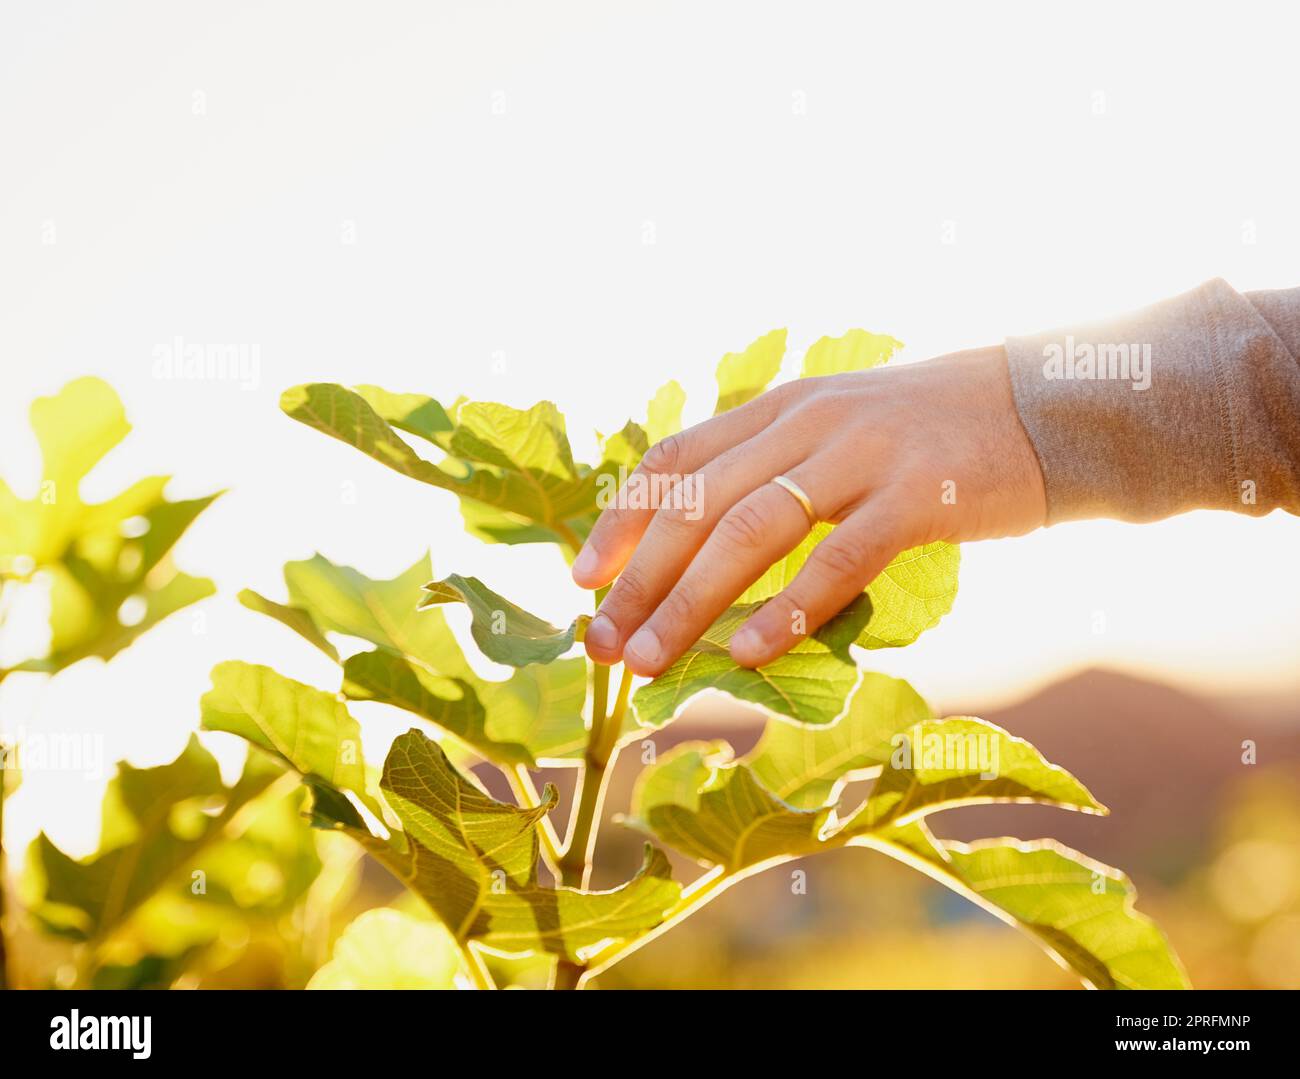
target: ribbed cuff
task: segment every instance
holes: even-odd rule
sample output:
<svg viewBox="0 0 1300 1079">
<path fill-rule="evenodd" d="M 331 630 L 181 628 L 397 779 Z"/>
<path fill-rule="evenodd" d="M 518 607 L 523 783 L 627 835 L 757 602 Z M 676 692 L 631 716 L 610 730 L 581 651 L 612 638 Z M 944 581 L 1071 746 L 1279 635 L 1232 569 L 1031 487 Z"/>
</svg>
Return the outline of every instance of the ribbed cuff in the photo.
<svg viewBox="0 0 1300 1079">
<path fill-rule="evenodd" d="M 1300 507 L 1300 372 L 1284 336 L 1300 332 L 1300 290 L 1265 294 L 1260 308 L 1218 278 L 1190 292 L 1114 320 L 1007 340 L 1006 349 L 1016 407 L 1043 466 L 1049 524 L 1099 516 L 1146 522 L 1195 508 L 1218 508 L 1260 514 L 1276 506 Z"/>
</svg>

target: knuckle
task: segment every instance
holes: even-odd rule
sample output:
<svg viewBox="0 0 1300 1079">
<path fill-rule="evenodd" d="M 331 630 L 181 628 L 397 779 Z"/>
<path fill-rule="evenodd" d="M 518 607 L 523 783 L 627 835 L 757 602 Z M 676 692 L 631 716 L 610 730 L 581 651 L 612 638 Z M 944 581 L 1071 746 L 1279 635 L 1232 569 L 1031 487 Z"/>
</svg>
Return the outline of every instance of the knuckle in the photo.
<svg viewBox="0 0 1300 1079">
<path fill-rule="evenodd" d="M 915 491 L 934 486 L 928 481 L 901 482 L 885 490 L 873 501 L 877 508 L 874 514 L 873 534 L 899 543 L 917 530 L 918 516 Z"/>
<path fill-rule="evenodd" d="M 727 513 L 718 524 L 716 532 L 722 542 L 732 548 L 748 551 L 759 547 L 770 528 L 768 515 L 751 502 L 741 502 Z"/>
<path fill-rule="evenodd" d="M 655 621 L 663 625 L 666 629 L 677 630 L 691 620 L 698 608 L 692 589 L 687 585 L 678 585 L 664 600 L 656 612 Z"/>
<path fill-rule="evenodd" d="M 836 578 L 864 578 L 877 554 L 880 545 L 863 537 L 853 536 L 837 537 L 833 534 L 814 549 L 811 558 L 825 575 Z"/>
<path fill-rule="evenodd" d="M 697 517 L 693 517 L 688 509 L 679 501 L 669 501 L 656 510 L 654 526 L 670 540 L 687 537 L 697 530 L 701 522 Z"/>
<path fill-rule="evenodd" d="M 804 611 L 803 606 L 799 599 L 788 589 L 779 593 L 764 604 L 761 613 L 765 620 L 770 620 L 774 624 L 788 624 L 793 616 Z"/>
<path fill-rule="evenodd" d="M 808 391 L 798 380 L 779 384 L 766 392 L 760 400 L 764 400 L 764 406 L 772 413 L 778 412 L 792 405 L 802 395 Z"/>
<path fill-rule="evenodd" d="M 605 606 L 609 608 L 613 616 L 630 609 L 642 608 L 650 604 L 653 594 L 648 584 L 639 571 L 625 570 L 619 577 L 611 589 Z"/>
<path fill-rule="evenodd" d="M 674 473 L 679 471 L 679 465 L 685 458 L 687 443 L 687 437 L 683 431 L 668 436 L 653 445 L 646 453 L 641 463 L 641 468 L 650 473 Z"/>
<path fill-rule="evenodd" d="M 832 392 L 822 391 L 815 391 L 802 400 L 797 407 L 798 419 L 801 424 L 807 424 L 810 431 L 824 431 L 827 426 L 838 422 L 840 410 L 840 403 L 837 395 Z"/>
</svg>

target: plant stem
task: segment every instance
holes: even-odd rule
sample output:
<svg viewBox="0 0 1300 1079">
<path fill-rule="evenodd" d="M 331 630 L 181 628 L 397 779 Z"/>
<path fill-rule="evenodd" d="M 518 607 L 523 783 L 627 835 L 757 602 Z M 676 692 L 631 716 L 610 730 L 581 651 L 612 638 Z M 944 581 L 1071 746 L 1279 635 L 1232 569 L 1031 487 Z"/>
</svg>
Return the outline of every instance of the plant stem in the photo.
<svg viewBox="0 0 1300 1079">
<path fill-rule="evenodd" d="M 495 990 L 496 986 L 481 956 L 471 943 L 466 943 L 461 946 L 466 966 L 476 988 L 480 990 Z"/>
<path fill-rule="evenodd" d="M 561 884 L 572 889 L 585 887 L 589 874 L 588 853 L 593 844 L 593 825 L 598 809 L 604 770 L 589 759 L 579 780 L 580 790 L 567 847 L 559 862 Z"/>
<path fill-rule="evenodd" d="M 553 988 L 557 990 L 575 990 L 579 988 L 581 979 L 586 970 L 585 966 L 575 963 L 561 957 L 557 963 Z"/>
<path fill-rule="evenodd" d="M 630 691 L 632 673 L 624 666 L 615 708 L 608 715 L 604 715 L 608 692 L 609 668 L 599 664 L 596 668 L 597 678 L 603 673 L 603 684 L 597 686 L 595 701 L 600 707 L 593 710 L 593 717 L 600 716 L 599 724 L 593 719 L 593 728 L 589 737 L 568 844 L 560 861 L 561 883 L 569 887 L 586 887 L 589 882 L 592 858 L 611 763 L 614 758 Z"/>
<path fill-rule="evenodd" d="M 607 761 L 612 759 L 616 751 L 630 697 L 632 672 L 625 666 L 622 671 L 616 702 L 605 728 L 605 740 L 602 750 Z"/>
</svg>

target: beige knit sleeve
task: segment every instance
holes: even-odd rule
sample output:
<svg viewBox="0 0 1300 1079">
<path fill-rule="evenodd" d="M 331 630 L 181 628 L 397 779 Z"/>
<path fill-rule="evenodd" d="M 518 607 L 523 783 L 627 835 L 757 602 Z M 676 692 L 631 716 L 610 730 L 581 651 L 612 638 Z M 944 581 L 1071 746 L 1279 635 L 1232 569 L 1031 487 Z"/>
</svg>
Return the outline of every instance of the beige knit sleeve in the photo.
<svg viewBox="0 0 1300 1079">
<path fill-rule="evenodd" d="M 1102 516 L 1146 522 L 1196 508 L 1215 508 L 1260 515 L 1277 508 L 1300 514 L 1300 288 L 1241 294 L 1217 278 L 1190 292 L 1109 321 L 1006 341 L 1012 387 L 1019 415 L 1040 459 L 1046 487 L 1049 523 Z"/>
</svg>

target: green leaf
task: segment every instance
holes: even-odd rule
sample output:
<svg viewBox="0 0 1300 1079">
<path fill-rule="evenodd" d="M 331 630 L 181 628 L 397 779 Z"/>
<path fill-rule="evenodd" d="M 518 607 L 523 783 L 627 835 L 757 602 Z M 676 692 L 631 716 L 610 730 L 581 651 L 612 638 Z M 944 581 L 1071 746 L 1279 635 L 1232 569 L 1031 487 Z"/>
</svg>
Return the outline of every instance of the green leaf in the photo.
<svg viewBox="0 0 1300 1079">
<path fill-rule="evenodd" d="M 839 338 L 822 337 L 806 351 L 800 377 L 821 376 L 869 369 L 886 363 L 896 351 L 902 348 L 902 343 L 890 336 L 874 334 L 855 328 Z"/>
<path fill-rule="evenodd" d="M 216 761 L 193 736 L 173 763 L 140 770 L 122 761 L 105 795 L 100 849 L 86 861 L 69 857 L 42 832 L 33 845 L 32 859 L 45 888 L 35 913 L 48 928 L 84 939 L 102 940 L 126 921 L 172 877 L 221 836 L 235 814 L 266 787 L 279 772 L 262 756 L 250 756 L 241 779 L 230 789 L 223 785 Z"/>
<path fill-rule="evenodd" d="M 455 976 L 460 966 L 460 949 L 454 937 L 441 924 L 390 908 L 378 908 L 364 912 L 350 923 L 335 943 L 330 961 L 317 970 L 306 987 L 310 990 L 447 990 L 455 988 Z"/>
<path fill-rule="evenodd" d="M 559 532 L 525 518 L 473 500 L 461 499 L 460 510 L 468 534 L 485 542 L 513 545 L 537 543 L 563 544 L 568 542 Z M 575 532 L 584 537 L 591 527 L 589 523 L 574 523 Z"/>
<path fill-rule="evenodd" d="M 458 407 L 452 432 L 439 430 L 440 420 L 412 419 L 420 410 L 394 404 L 393 397 L 368 387 L 368 398 L 338 385 L 317 383 L 295 387 L 283 393 L 280 406 L 288 415 L 361 451 L 402 474 L 545 527 L 563 532 L 568 519 L 589 517 L 595 509 L 596 480 L 590 471 L 578 469 L 572 458 L 562 418 L 552 404 L 545 401 L 524 412 L 498 404 L 467 402 Z M 396 422 L 449 450 L 445 463 L 436 464 L 418 456 L 370 402 L 378 402 Z"/>
<path fill-rule="evenodd" d="M 1184 989 L 1190 987 L 1176 955 L 1155 923 L 1135 909 L 1136 892 L 1126 875 L 1048 839 L 1028 843 L 1003 837 L 967 844 L 936 840 L 919 823 L 890 838 L 907 861 L 1034 938 L 1065 966 L 1076 971 L 1089 987 L 1104 989 Z"/>
<path fill-rule="evenodd" d="M 865 671 L 842 719 L 827 727 L 803 727 L 779 721 L 769 721 L 758 744 L 743 760 L 764 787 L 786 803 L 806 810 L 833 804 L 844 783 L 888 762 L 894 750 L 894 735 L 932 718 L 930 709 L 908 682 Z"/>
<path fill-rule="evenodd" d="M 936 810 L 964 805 L 1008 802 L 1041 803 L 1093 813 L 1106 812 L 1081 783 L 1065 770 L 1046 761 L 1036 748 L 993 724 L 971 717 L 955 717 L 919 722 L 895 738 L 894 749 L 863 807 L 844 827 L 845 834 L 880 829 L 896 823 L 903 823 Z"/>
<path fill-rule="evenodd" d="M 608 438 L 602 440 L 602 453 L 604 460 L 604 469 L 608 470 L 614 479 L 615 470 L 620 468 L 630 471 L 635 468 L 649 448 L 651 443 L 646 430 L 634 422 L 628 421 L 621 430 Z"/>
<path fill-rule="evenodd" d="M 630 881 L 610 891 L 592 892 L 569 889 L 534 888 L 491 895 L 485 902 L 481 929 L 474 935 L 486 944 L 514 953 L 537 949 L 580 963 L 604 942 L 633 937 L 660 924 L 681 896 L 681 887 L 671 879 L 671 867 L 662 852 L 647 844 L 642 867 Z"/>
<path fill-rule="evenodd" d="M 333 767 L 341 748 L 356 734 L 355 723 L 342 707 L 326 708 L 319 692 L 274 675 L 275 689 L 260 694 L 257 705 L 236 713 L 223 699 L 206 700 L 204 726 L 234 732 L 280 755 L 301 773 L 314 794 L 314 823 L 347 831 L 427 903 L 459 940 L 475 939 L 509 951 L 539 949 L 577 961 L 600 942 L 631 935 L 658 924 L 681 895 L 661 852 L 648 852 L 642 871 L 628 883 L 607 893 L 545 888 L 537 884 L 538 824 L 556 803 L 556 791 L 548 786 L 540 805 L 528 810 L 495 801 L 457 771 L 438 745 L 414 729 L 396 739 L 386 760 L 380 785 L 386 806 L 374 806 L 381 819 L 400 822 L 403 830 L 381 838 L 366 828 L 348 798 L 366 801 L 364 763 L 359 758 L 347 767 Z"/>
<path fill-rule="evenodd" d="M 120 443 L 130 430 L 121 401 L 107 382 L 88 376 L 68 383 L 54 396 L 37 398 L 30 407 L 30 421 L 43 458 L 41 494 L 29 501 L 20 500 L 0 481 L 0 572 L 13 573 L 13 559 L 24 555 L 40 567 L 60 560 L 81 529 L 89 508 L 79 497 L 80 482 L 110 450 Z M 161 493 L 161 482 L 154 493 Z"/>
<path fill-rule="evenodd" d="M 493 741 L 516 742 L 524 746 L 533 760 L 524 763 L 552 766 L 580 761 L 585 751 L 587 735 L 582 714 L 587 694 L 588 672 L 585 657 L 555 660 L 546 666 L 534 665 L 519 670 L 503 682 L 480 681 L 474 684 L 486 711 L 486 736 Z"/>
<path fill-rule="evenodd" d="M 352 700 L 372 700 L 393 705 L 435 723 L 491 761 L 508 766 L 521 764 L 534 769 L 543 761 L 554 763 L 581 758 L 587 740 L 581 714 L 586 694 L 586 666 L 579 658 L 521 670 L 505 682 L 466 682 L 434 675 L 405 658 L 377 650 L 350 657 L 344 664 L 343 693 Z"/>
<path fill-rule="evenodd" d="M 778 373 L 786 350 L 786 329 L 777 329 L 756 340 L 742 352 L 726 354 L 718 365 L 716 375 L 719 391 L 714 415 L 719 414 L 744 404 L 761 394 Z"/>
<path fill-rule="evenodd" d="M 539 806 L 528 810 L 496 801 L 461 777 L 437 745 L 415 730 L 394 741 L 384 766 L 381 789 L 412 842 L 416 887 L 459 940 L 470 936 L 492 891 L 533 886 L 538 853 L 537 826 L 559 798 L 553 787 L 548 788 Z"/>
<path fill-rule="evenodd" d="M 108 384 L 96 378 L 81 378 L 66 385 L 57 395 L 35 399 L 30 417 L 43 457 L 42 486 L 34 499 L 21 500 L 0 480 L 0 576 L 11 577 L 20 588 L 39 569 L 50 582 L 51 640 L 47 655 L 17 664 L 17 668 L 53 673 L 85 657 L 111 658 L 168 615 L 212 593 L 212 582 L 177 572 L 168 553 L 194 520 L 217 496 L 172 502 L 163 495 L 169 479 L 162 475 L 143 479 L 103 503 L 85 503 L 79 494 L 82 481 L 130 429 L 120 399 Z"/>
<path fill-rule="evenodd" d="M 136 586 L 100 579 L 87 587 L 74 579 L 62 565 L 48 571 L 52 582 L 51 651 L 43 659 L 24 661 L 17 669 L 55 673 L 88 656 L 109 660 L 167 617 L 216 592 L 211 580 L 172 570 L 158 578 L 166 583 L 157 584 L 141 582 Z M 127 622 L 123 620 L 123 605 L 129 598 L 141 602 Z"/>
<path fill-rule="evenodd" d="M 468 664 L 440 609 L 417 610 L 423 584 L 433 575 L 427 555 L 392 580 L 377 580 L 317 555 L 309 560 L 286 564 L 285 573 L 292 606 L 267 612 L 319 647 L 318 635 L 332 632 L 370 642 L 379 652 L 352 655 L 344 664 L 343 693 L 352 699 L 389 703 L 436 723 L 489 760 L 508 765 L 564 764 L 582 758 L 587 734 L 583 714 L 587 685 L 586 662 L 577 657 L 521 668 L 502 683 L 479 677 Z M 302 613 L 281 618 L 286 610 Z"/>
<path fill-rule="evenodd" d="M 688 743 L 675 748 L 642 773 L 633 796 L 632 823 L 706 864 L 725 866 L 729 873 L 770 858 L 805 854 L 840 845 L 859 834 L 888 831 L 930 812 L 959 805 L 1008 801 L 1045 803 L 1102 813 L 1086 789 L 1064 770 L 1046 762 L 1032 746 L 993 725 L 967 716 L 933 721 L 926 705 L 904 682 L 868 673 L 852 698 L 845 716 L 830 727 L 801 727 L 770 720 L 760 742 L 742 760 L 732 763 L 726 743 Z M 846 781 L 877 776 L 868 799 L 845 823 L 828 816 Z"/>
<path fill-rule="evenodd" d="M 336 662 L 340 662 L 339 653 L 316 623 L 310 612 L 302 608 L 277 603 L 250 589 L 243 589 L 237 596 L 240 603 L 249 609 L 273 618 L 293 630 Z"/>
<path fill-rule="evenodd" d="M 854 633 L 870 611 L 865 603 L 852 607 L 813 636 L 798 643 L 790 652 L 762 668 L 752 670 L 738 666 L 727 651 L 731 637 L 757 606 L 732 606 L 669 668 L 634 693 L 633 704 L 639 723 L 660 728 L 677 716 L 696 694 L 709 690 L 718 691 L 803 724 L 828 725 L 844 712 L 846 700 L 858 681 L 859 672 L 847 649 Z"/>
<path fill-rule="evenodd" d="M 392 426 L 430 442 L 444 450 L 448 449 L 454 425 L 445 408 L 433 398 L 419 394 L 392 393 L 376 386 L 362 385 L 356 387 L 356 393 L 366 401 L 376 413 Z"/>
<path fill-rule="evenodd" d="M 731 874 L 773 858 L 787 857 L 820 849 L 819 835 L 827 820 L 828 810 L 800 810 L 772 796 L 755 778 L 748 767 L 730 763 L 731 748 L 724 742 L 687 742 L 674 747 L 641 774 L 633 791 L 630 823 L 706 865 L 721 865 Z"/>
<path fill-rule="evenodd" d="M 577 471 L 570 449 L 563 418 L 553 403 L 544 400 L 526 411 L 491 402 L 466 402 L 458 409 L 456 426 L 451 441 L 451 453 L 462 460 L 491 465 L 508 472 L 530 477 L 541 487 L 553 482 L 572 483 L 577 479 Z"/>
<path fill-rule="evenodd" d="M 935 625 L 950 610 L 957 593 L 960 552 L 956 545 L 938 542 L 901 552 L 864 591 L 871 601 L 871 617 L 861 629 L 854 643 L 867 648 L 899 647 L 913 642 L 921 633 Z M 821 522 L 794 551 L 773 566 L 741 595 L 739 603 L 756 604 L 775 596 L 791 583 L 815 547 L 829 535 L 834 526 Z"/>
<path fill-rule="evenodd" d="M 634 790 L 631 823 L 699 861 L 733 876 L 759 865 L 845 846 L 868 846 L 904 860 L 1032 934 L 1091 984 L 1103 987 L 1180 987 L 1184 982 L 1176 960 L 1152 922 L 1134 911 L 1132 886 L 1118 873 L 1047 841 L 1027 845 L 1004 839 L 967 846 L 935 840 L 922 820 L 926 813 L 981 802 L 1038 802 L 1093 812 L 1104 811 L 1081 784 L 1065 771 L 1045 761 L 1033 747 L 990 724 L 966 716 L 936 721 L 906 684 L 868 674 L 841 722 L 829 728 L 804 729 L 773 721 L 755 750 L 738 762 L 731 763 L 726 743 L 687 743 L 674 748 L 643 772 Z M 879 774 L 864 805 L 843 824 L 837 823 L 832 804 L 845 780 L 879 770 Z M 796 804 L 775 795 L 777 788 Z"/>
<path fill-rule="evenodd" d="M 417 660 L 438 675 L 469 680 L 473 673 L 440 611 L 422 613 L 418 609 L 423 584 L 433 575 L 427 554 L 393 579 L 373 579 L 353 568 L 336 564 L 318 554 L 307 560 L 286 563 L 284 573 L 291 606 L 306 611 L 320 630 L 358 638 L 388 652 Z"/>
<path fill-rule="evenodd" d="M 672 380 L 659 388 L 649 404 L 644 432 L 649 446 L 681 430 L 683 409 L 686 398 L 685 391 L 676 380 Z"/>
<path fill-rule="evenodd" d="M 338 697 L 290 679 L 266 667 L 228 660 L 212 669 L 212 688 L 201 699 L 201 725 L 204 730 L 232 732 L 274 755 L 307 779 L 310 787 L 320 792 L 336 818 L 355 827 L 361 824 L 356 811 L 334 797 L 333 792 L 352 792 L 375 817 L 383 817 L 378 805 L 369 794 L 359 726 Z"/>
<path fill-rule="evenodd" d="M 649 853 L 641 874 L 617 890 L 597 893 L 539 887 L 536 878 L 538 843 L 536 825 L 555 804 L 555 788 L 548 788 L 539 807 L 523 809 L 495 801 L 461 777 L 436 744 L 414 730 L 396 739 L 386 762 L 380 788 L 405 828 L 412 856 L 407 879 L 458 939 L 476 939 L 512 952 L 539 948 L 580 962 L 583 951 L 607 939 L 626 936 L 656 926 L 680 896 L 680 887 L 670 880 L 663 855 Z"/>
<path fill-rule="evenodd" d="M 468 578 L 453 574 L 443 580 L 427 583 L 424 587 L 426 594 L 419 605 L 421 609 L 449 602 L 463 602 L 470 608 L 472 615 L 471 633 L 484 655 L 497 662 L 516 667 L 549 663 L 570 650 L 576 641 L 580 641 L 590 616 L 580 615 L 564 631 L 511 603 L 473 577 Z"/>
</svg>

